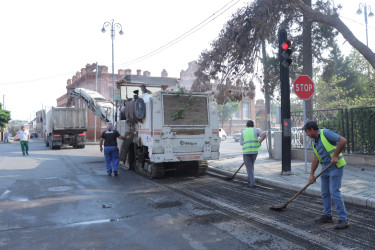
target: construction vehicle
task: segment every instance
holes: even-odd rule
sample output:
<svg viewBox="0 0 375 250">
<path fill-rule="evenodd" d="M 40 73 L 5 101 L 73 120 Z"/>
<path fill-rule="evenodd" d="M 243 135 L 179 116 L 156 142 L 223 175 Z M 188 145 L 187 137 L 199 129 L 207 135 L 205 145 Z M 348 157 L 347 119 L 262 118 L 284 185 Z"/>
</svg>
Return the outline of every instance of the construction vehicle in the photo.
<svg viewBox="0 0 375 250">
<path fill-rule="evenodd" d="M 75 148 L 85 148 L 85 131 L 87 131 L 87 113 L 86 109 L 82 108 L 53 107 L 46 113 L 45 145 L 50 147 L 52 149 L 59 149 L 61 146 L 66 145 L 72 146 Z"/>
<path fill-rule="evenodd" d="M 211 99 L 208 94 L 188 92 L 181 88 L 177 92 L 165 91 L 161 91 L 151 94 L 146 93 L 139 96 L 135 94 L 133 99 L 126 100 L 120 110 L 120 119 L 116 124 L 117 129 L 121 135 L 125 136 L 129 139 L 122 141 L 118 141 L 120 152 L 120 163 L 125 169 L 135 170 L 140 173 L 155 178 L 162 177 L 166 171 L 185 169 L 191 174 L 202 175 L 207 172 L 207 160 L 212 160 L 219 159 L 219 150 L 220 144 L 217 105 L 215 101 Z M 121 88 L 120 91 L 123 91 L 128 88 Z M 122 92 L 120 96 L 125 96 Z"/>
<path fill-rule="evenodd" d="M 163 85 L 147 88 L 152 90 L 153 94 L 147 93 L 138 96 L 141 83 L 119 86 L 122 105 L 116 113 L 116 121 L 112 121 L 114 109 L 111 102 L 107 100 L 95 91 L 81 88 L 76 88 L 70 92 L 70 98 L 78 98 L 86 103 L 88 107 L 104 122 L 111 121 L 122 136 L 129 138 L 123 141 L 118 138 L 118 145 L 120 152 L 120 164 L 124 169 L 134 170 L 139 173 L 154 178 L 161 178 L 166 171 L 183 170 L 195 175 L 204 175 L 207 171 L 207 160 L 219 159 L 219 151 L 220 143 L 217 104 L 208 94 L 188 92 L 182 88 L 177 91 L 161 91 Z M 137 92 L 132 98 L 128 98 L 128 93 Z"/>
<path fill-rule="evenodd" d="M 68 104 L 70 104 L 71 103 L 73 98 L 76 98 L 81 100 L 85 102 L 88 108 L 92 110 L 94 114 L 100 118 L 103 122 L 108 122 L 112 120 L 113 110 L 114 110 L 112 102 L 105 99 L 102 95 L 95 91 L 89 89 L 83 88 L 76 88 L 69 92 L 69 100 Z"/>
</svg>

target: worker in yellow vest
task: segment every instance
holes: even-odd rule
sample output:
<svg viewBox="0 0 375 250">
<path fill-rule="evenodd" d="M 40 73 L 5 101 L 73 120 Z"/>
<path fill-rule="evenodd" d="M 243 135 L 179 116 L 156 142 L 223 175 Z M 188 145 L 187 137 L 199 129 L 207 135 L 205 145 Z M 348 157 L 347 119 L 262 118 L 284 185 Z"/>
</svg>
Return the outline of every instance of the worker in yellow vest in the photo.
<svg viewBox="0 0 375 250">
<path fill-rule="evenodd" d="M 340 191 L 344 167 L 346 162 L 341 152 L 343 151 L 347 142 L 345 138 L 328 129 L 320 129 L 315 121 L 307 121 L 303 128 L 302 128 L 312 140 L 312 146 L 315 154 L 311 166 L 311 170 L 309 180 L 310 184 L 314 183 L 314 174 L 320 162 L 323 169 L 331 163 L 335 163 L 325 171 L 321 176 L 321 188 L 323 207 L 323 215 L 315 219 L 316 222 L 326 223 L 328 222 L 333 223 L 331 210 L 332 204 L 332 200 L 334 201 L 335 209 L 338 217 L 338 221 L 334 228 L 341 229 L 346 228 L 348 224 L 346 208 Z"/>
<path fill-rule="evenodd" d="M 266 133 L 262 132 L 259 128 L 254 128 L 254 123 L 252 120 L 248 120 L 246 126 L 247 128 L 242 130 L 241 135 L 240 144 L 242 145 L 243 153 L 243 159 L 247 170 L 249 185 L 250 188 L 256 188 L 256 185 L 254 175 L 254 164 L 258 154 L 258 151 L 261 147 L 261 143 L 266 137 Z M 257 139 L 260 137 L 262 139 Z"/>
</svg>

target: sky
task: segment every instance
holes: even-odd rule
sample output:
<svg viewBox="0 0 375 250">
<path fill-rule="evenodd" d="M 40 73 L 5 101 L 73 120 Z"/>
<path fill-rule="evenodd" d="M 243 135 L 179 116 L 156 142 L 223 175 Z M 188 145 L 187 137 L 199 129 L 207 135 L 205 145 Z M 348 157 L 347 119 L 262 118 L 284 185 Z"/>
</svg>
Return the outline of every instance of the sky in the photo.
<svg viewBox="0 0 375 250">
<path fill-rule="evenodd" d="M 170 77 L 179 77 L 180 71 L 188 69 L 188 63 L 199 58 L 202 51 L 210 48 L 210 43 L 215 40 L 226 22 L 237 9 L 246 5 L 249 1 L 237 0 L 192 0 L 188 1 L 162 0 L 157 1 L 151 0 L 124 1 L 74 0 L 55 1 L 47 0 L 0 0 L 0 25 L 1 29 L 0 50 L 0 101 L 11 114 L 12 120 L 33 120 L 35 113 L 45 107 L 56 106 L 56 99 L 66 93 L 66 84 L 69 79 L 88 64 L 96 63 L 108 66 L 110 73 L 112 62 L 112 44 L 109 27 L 106 33 L 101 32 L 104 22 L 109 22 L 113 19 L 115 23 L 120 23 L 124 34 L 119 36 L 117 28 L 114 43 L 114 68 L 116 73 L 118 69 L 130 68 L 135 75 L 137 69 L 150 71 L 152 76 L 160 76 L 162 70 L 166 69 Z M 359 4 L 366 1 L 334 0 L 336 4 L 343 3 L 342 19 L 349 27 L 357 38 L 365 43 L 366 39 L 364 16 L 355 14 Z M 369 48 L 375 49 L 375 17 L 368 19 Z M 263 98 L 258 84 L 256 99 Z M 351 46 L 344 42 L 342 49 L 348 52 Z M 145 60 L 134 60 L 140 58 Z"/>
</svg>

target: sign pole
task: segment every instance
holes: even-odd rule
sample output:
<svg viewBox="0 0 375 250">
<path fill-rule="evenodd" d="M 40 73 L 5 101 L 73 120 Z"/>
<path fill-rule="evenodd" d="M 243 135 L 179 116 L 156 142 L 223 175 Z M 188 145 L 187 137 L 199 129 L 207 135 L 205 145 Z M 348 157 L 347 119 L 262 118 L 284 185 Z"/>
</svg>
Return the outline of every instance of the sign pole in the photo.
<svg viewBox="0 0 375 250">
<path fill-rule="evenodd" d="M 308 170 L 307 169 L 307 144 L 306 139 L 307 139 L 305 131 L 303 131 L 303 136 L 304 146 L 304 150 L 305 166 L 305 172 L 306 174 Z M 304 124 L 306 124 L 306 100 L 303 100 L 303 108 L 304 120 Z"/>
<path fill-rule="evenodd" d="M 310 77 L 306 75 L 301 75 L 295 80 L 293 88 L 295 93 L 299 98 L 303 100 L 303 116 L 304 124 L 306 124 L 306 100 L 310 99 L 311 97 L 314 93 L 314 84 Z M 307 138 L 305 132 L 306 131 L 303 131 L 304 137 L 303 135 L 304 148 L 305 168 L 305 172 L 307 172 Z"/>
</svg>

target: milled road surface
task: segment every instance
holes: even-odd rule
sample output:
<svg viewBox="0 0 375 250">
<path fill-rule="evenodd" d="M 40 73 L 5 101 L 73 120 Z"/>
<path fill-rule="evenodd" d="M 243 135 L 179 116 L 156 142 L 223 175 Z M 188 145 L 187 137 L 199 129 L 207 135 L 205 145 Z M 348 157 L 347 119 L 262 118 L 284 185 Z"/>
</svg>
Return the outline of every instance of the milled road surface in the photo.
<svg viewBox="0 0 375 250">
<path fill-rule="evenodd" d="M 130 171 L 120 170 L 120 177 L 106 176 L 103 156 L 99 151 L 98 145 L 87 145 L 85 149 L 73 149 L 49 150 L 41 141 L 31 142 L 30 156 L 22 157 L 19 144 L 0 145 L 0 249 L 261 249 L 341 249 L 345 248 L 370 249 L 375 245 L 374 211 L 366 208 L 347 205 L 349 215 L 350 227 L 344 230 L 336 230 L 332 228 L 334 224 L 318 224 L 313 222 L 313 218 L 320 215 L 322 207 L 320 199 L 304 195 L 300 196 L 281 212 L 270 210 L 270 205 L 286 202 L 295 193 L 263 186 L 254 190 L 239 182 L 227 181 L 215 176 L 193 177 L 182 174 L 170 173 L 164 179 L 150 180 Z"/>
</svg>

